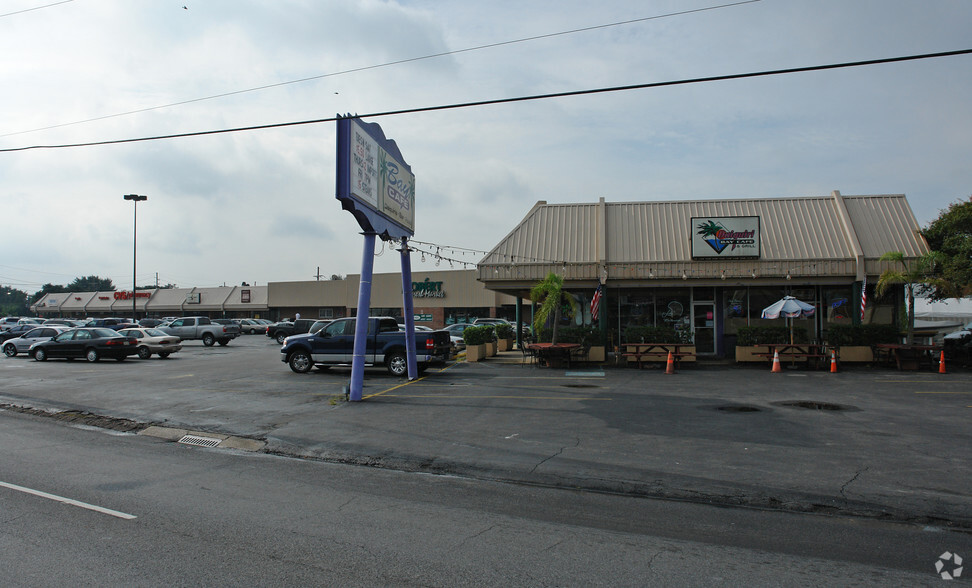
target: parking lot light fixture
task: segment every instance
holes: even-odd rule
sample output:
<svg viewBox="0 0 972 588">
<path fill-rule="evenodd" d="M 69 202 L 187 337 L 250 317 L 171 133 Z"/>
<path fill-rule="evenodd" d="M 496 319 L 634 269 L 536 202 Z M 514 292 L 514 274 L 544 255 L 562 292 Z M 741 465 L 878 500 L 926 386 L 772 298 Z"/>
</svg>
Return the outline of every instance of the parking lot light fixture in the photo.
<svg viewBox="0 0 972 588">
<path fill-rule="evenodd" d="M 133 321 L 137 321 L 136 311 L 137 297 L 136 298 L 137 284 L 136 270 L 137 266 L 137 203 L 140 201 L 147 201 L 147 195 L 127 194 L 122 198 L 133 202 L 133 209 L 134 213 L 133 220 L 133 289 L 132 294 L 133 312 L 132 317 Z"/>
</svg>

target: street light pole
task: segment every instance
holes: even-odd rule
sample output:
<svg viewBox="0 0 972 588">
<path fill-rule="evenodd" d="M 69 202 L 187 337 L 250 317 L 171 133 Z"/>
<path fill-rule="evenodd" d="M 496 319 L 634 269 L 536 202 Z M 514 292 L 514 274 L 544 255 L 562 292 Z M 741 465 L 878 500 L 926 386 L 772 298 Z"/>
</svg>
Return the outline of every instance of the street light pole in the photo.
<svg viewBox="0 0 972 588">
<path fill-rule="evenodd" d="M 137 279 L 136 275 L 137 261 L 137 202 L 148 200 L 146 195 L 128 194 L 123 197 L 126 200 L 133 201 L 134 210 L 133 223 L 133 289 L 132 293 L 133 307 L 133 321 L 137 320 L 136 312 L 137 296 L 136 298 L 137 286 Z"/>
</svg>

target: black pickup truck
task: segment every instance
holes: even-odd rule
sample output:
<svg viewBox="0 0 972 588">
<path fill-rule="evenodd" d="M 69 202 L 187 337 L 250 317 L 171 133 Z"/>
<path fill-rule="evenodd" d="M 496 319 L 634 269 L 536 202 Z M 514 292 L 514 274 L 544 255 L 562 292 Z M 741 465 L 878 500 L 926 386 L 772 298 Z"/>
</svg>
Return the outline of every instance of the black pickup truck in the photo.
<svg viewBox="0 0 972 588">
<path fill-rule="evenodd" d="M 281 349 L 281 358 L 294 372 L 304 373 L 316 366 L 322 369 L 332 366 L 348 366 L 352 364 L 356 318 L 344 318 L 335 320 L 315 334 L 289 336 Z M 384 366 L 392 375 L 407 376 L 406 333 L 400 330 L 396 319 L 389 317 L 370 317 L 365 358 L 365 366 Z M 418 368 L 422 371 L 432 363 L 448 361 L 451 357 L 451 340 L 447 330 L 433 331 L 416 331 L 414 335 Z"/>
<path fill-rule="evenodd" d="M 266 336 L 276 340 L 278 343 L 283 344 L 285 338 L 292 335 L 308 333 L 311 327 L 318 320 L 312 319 L 297 319 L 293 321 L 283 321 L 271 324 L 267 327 Z"/>
</svg>

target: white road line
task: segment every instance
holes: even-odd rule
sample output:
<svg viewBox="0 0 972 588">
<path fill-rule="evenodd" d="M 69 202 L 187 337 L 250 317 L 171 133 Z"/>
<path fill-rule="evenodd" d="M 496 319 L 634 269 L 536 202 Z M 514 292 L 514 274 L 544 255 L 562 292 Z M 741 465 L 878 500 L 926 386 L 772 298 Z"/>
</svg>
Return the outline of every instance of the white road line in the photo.
<svg viewBox="0 0 972 588">
<path fill-rule="evenodd" d="M 0 481 L 0 487 L 3 487 L 33 495 L 63 503 L 102 513 L 119 518 L 129 520 L 137 518 L 135 515 L 125 513 L 90 504 L 28 488 Z"/>
</svg>

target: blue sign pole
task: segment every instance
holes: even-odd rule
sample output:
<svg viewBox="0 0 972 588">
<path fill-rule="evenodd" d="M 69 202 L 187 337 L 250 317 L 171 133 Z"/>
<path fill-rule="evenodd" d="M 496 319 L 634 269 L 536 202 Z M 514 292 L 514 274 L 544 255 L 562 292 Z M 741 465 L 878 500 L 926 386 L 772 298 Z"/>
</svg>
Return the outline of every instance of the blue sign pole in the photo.
<svg viewBox="0 0 972 588">
<path fill-rule="evenodd" d="M 408 375 L 408 380 L 414 380 L 418 377 L 414 329 L 414 311 L 412 293 L 412 277 L 409 250 L 406 237 L 401 237 L 401 264 L 404 314 L 406 330 L 406 351 Z"/>
<path fill-rule="evenodd" d="M 364 245 L 360 278 L 352 364 L 352 371 L 349 395 L 349 400 L 355 402 L 362 400 L 365 357 L 367 346 L 369 316 L 372 281 L 373 277 L 374 251 L 376 235 L 373 231 L 364 234 Z"/>
</svg>

